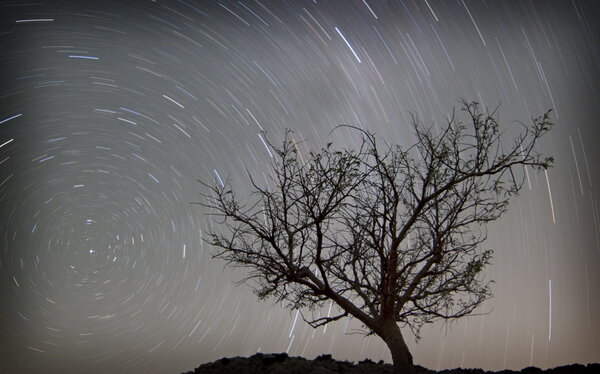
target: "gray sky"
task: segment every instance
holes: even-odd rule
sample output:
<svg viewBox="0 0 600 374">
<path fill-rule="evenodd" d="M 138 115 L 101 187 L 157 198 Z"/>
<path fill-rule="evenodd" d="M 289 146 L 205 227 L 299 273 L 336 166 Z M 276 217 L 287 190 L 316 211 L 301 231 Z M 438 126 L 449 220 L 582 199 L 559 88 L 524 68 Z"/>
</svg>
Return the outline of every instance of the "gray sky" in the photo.
<svg viewBox="0 0 600 374">
<path fill-rule="evenodd" d="M 438 1 L 434 0 L 362 1 L 54 1 L 40 2 L 4 1 L 0 7 L 0 346 L 0 371 L 26 373 L 179 373 L 220 357 L 284 351 L 309 358 L 329 352 L 337 359 L 391 359 L 380 339 L 344 334 L 360 326 L 342 321 L 314 331 L 282 306 L 256 300 L 249 287 L 232 285 L 244 275 L 213 261 L 201 237 L 208 227 L 204 212 L 193 204 L 201 188 L 196 179 L 228 178 L 242 190 L 248 187 L 246 167 L 261 179 L 271 158 L 259 134 L 262 129 L 276 143 L 287 127 L 306 140 L 305 150 L 333 142 L 354 145 L 357 137 L 341 132 L 333 139 L 328 132 L 339 124 L 362 125 L 393 144 L 412 144 L 408 112 L 417 113 L 425 123 L 442 123 L 459 98 L 478 101 L 491 110 L 500 104 L 500 120 L 510 128 L 552 108 L 556 128 L 543 140 L 539 150 L 556 156 L 556 168 L 532 176 L 503 218 L 489 227 L 487 246 L 495 250 L 494 264 L 488 270 L 495 297 L 479 309 L 488 315 L 468 318 L 449 326 L 436 324 L 426 329 L 419 345 L 405 332 L 416 363 L 430 368 L 473 367 L 496 370 L 600 361 L 600 269 L 599 80 L 599 6 L 593 1 Z"/>
</svg>

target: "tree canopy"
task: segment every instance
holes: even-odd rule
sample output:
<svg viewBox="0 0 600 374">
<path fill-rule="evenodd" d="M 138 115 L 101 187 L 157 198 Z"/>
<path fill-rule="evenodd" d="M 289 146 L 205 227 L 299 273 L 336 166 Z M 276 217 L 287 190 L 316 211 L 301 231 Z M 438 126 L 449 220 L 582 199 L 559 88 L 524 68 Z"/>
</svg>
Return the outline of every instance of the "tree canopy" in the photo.
<svg viewBox="0 0 600 374">
<path fill-rule="evenodd" d="M 483 271 L 490 262 L 493 250 L 480 247 L 487 235 L 486 224 L 499 218 L 507 209 L 508 201 L 522 189 L 526 170 L 542 170 L 552 165 L 553 159 L 537 151 L 538 140 L 551 129 L 550 110 L 527 125 L 519 123 L 517 134 L 508 138 L 498 122 L 497 110 L 486 115 L 477 103 L 463 102 L 459 112 L 454 111 L 443 127 L 426 127 L 415 115 L 411 119 L 416 142 L 409 147 L 388 144 L 380 145 L 374 133 L 350 125 L 362 139 L 357 147 L 337 149 L 332 142 L 303 158 L 290 130 L 286 131 L 281 147 L 268 143 L 274 151 L 270 183 L 261 186 L 250 174 L 251 194 L 241 199 L 229 184 L 203 183 L 206 188 L 202 203 L 216 224 L 206 240 L 218 249 L 215 255 L 233 266 L 248 268 L 247 276 L 241 281 L 251 284 L 259 298 L 272 298 L 302 311 L 303 318 L 314 328 L 350 315 L 361 321 L 367 332 L 379 335 L 390 348 L 396 369 L 405 373 L 412 370 L 412 358 L 398 327 L 407 327 L 418 337 L 421 326 L 437 319 L 452 319 L 469 315 L 485 300 L 491 296 L 490 283 L 483 275 Z M 337 304 L 341 313 L 333 316 L 316 316 L 305 312 L 319 307 L 329 300 Z"/>
</svg>

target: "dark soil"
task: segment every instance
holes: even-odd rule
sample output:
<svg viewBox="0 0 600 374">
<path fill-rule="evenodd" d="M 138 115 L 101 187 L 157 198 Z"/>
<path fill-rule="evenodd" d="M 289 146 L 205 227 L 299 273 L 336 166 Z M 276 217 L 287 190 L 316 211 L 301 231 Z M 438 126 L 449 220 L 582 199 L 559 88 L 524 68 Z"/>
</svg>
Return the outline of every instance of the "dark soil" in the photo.
<svg viewBox="0 0 600 374">
<path fill-rule="evenodd" d="M 250 357 L 243 357 L 223 358 L 214 362 L 204 364 L 194 370 L 182 374 L 335 374 L 394 374 L 392 365 L 381 361 L 376 363 L 368 359 L 361 361 L 356 364 L 346 361 L 337 361 L 332 359 L 331 355 L 322 355 L 313 360 L 308 360 L 301 357 L 289 357 L 286 353 L 274 354 L 266 354 L 258 353 Z M 574 364 L 546 370 L 542 370 L 536 367 L 525 368 L 520 371 L 505 370 L 497 372 L 485 371 L 481 369 L 472 369 L 458 368 L 436 372 L 417 365 L 417 373 L 422 374 L 600 374 L 600 364 L 590 364 L 586 365 Z"/>
</svg>

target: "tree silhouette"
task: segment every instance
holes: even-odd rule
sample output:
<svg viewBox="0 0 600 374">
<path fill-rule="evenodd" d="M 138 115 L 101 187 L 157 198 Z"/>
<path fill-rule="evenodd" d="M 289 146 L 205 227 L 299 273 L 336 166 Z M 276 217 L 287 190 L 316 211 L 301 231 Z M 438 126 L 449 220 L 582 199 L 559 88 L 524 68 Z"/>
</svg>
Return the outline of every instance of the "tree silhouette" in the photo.
<svg viewBox="0 0 600 374">
<path fill-rule="evenodd" d="M 414 373 L 413 359 L 399 327 L 408 327 L 417 338 L 422 325 L 438 319 L 448 320 L 466 316 L 490 296 L 490 282 L 483 278 L 482 271 L 490 262 L 492 250 L 479 248 L 486 237 L 486 224 L 499 218 L 507 209 L 508 202 L 522 187 L 527 167 L 539 171 L 552 165 L 554 159 L 541 155 L 536 149 L 537 142 L 552 126 L 548 111 L 528 125 L 520 123 L 520 131 L 506 143 L 497 121 L 497 111 L 485 115 L 477 104 L 463 101 L 458 115 L 454 111 L 443 128 L 426 127 L 413 115 L 412 122 L 416 143 L 407 149 L 394 145 L 379 146 L 373 133 L 353 127 L 363 138 L 357 149 L 333 149 L 332 143 L 303 159 L 288 129 L 281 148 L 269 143 L 274 152 L 271 183 L 262 187 L 250 175 L 251 195 L 239 199 L 229 183 L 202 184 L 208 188 L 201 203 L 215 222 L 206 240 L 219 249 L 213 257 L 224 259 L 230 265 L 249 269 L 246 277 L 240 281 L 250 283 L 260 299 L 271 297 L 301 311 L 305 321 L 315 328 L 350 315 L 362 322 L 366 334 L 377 334 L 388 345 L 396 373 Z M 341 314 L 315 317 L 315 311 L 329 301 L 336 303 Z"/>
</svg>

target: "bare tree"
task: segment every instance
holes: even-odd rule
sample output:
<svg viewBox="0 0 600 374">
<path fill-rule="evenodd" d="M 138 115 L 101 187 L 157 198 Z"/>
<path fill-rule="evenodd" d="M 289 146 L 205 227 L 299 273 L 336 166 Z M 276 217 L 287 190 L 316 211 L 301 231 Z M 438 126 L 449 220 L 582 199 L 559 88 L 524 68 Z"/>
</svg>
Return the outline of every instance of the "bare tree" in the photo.
<svg viewBox="0 0 600 374">
<path fill-rule="evenodd" d="M 532 121 L 531 125 L 521 124 L 519 132 L 506 142 L 498 124 L 497 112 L 483 114 L 478 103 L 463 103 L 458 117 L 454 112 L 443 128 L 427 128 L 413 115 L 412 122 L 417 143 L 406 149 L 396 145 L 377 146 L 375 134 L 353 127 L 363 137 L 358 149 L 332 149 L 332 143 L 304 159 L 288 130 L 281 147 L 273 146 L 272 183 L 262 187 L 250 176 L 252 194 L 240 199 L 229 184 L 203 184 L 210 190 L 203 194 L 203 204 L 217 224 L 206 240 L 219 249 L 213 257 L 224 259 L 230 265 L 249 269 L 246 277 L 240 281 L 251 284 L 259 298 L 273 297 L 291 308 L 314 310 L 329 300 L 339 307 L 340 315 L 307 318 L 309 313 L 302 313 L 304 320 L 315 328 L 350 315 L 362 322 L 367 334 L 378 334 L 390 348 L 396 373 L 415 373 L 413 360 L 399 327 L 408 327 L 417 338 L 422 325 L 438 319 L 450 320 L 468 315 L 490 296 L 490 282 L 484 279 L 482 271 L 490 262 L 492 250 L 479 248 L 486 237 L 486 224 L 499 218 L 507 209 L 508 200 L 522 188 L 526 169 L 539 170 L 550 167 L 554 160 L 536 151 L 537 142 L 552 126 L 548 112 Z"/>
</svg>

